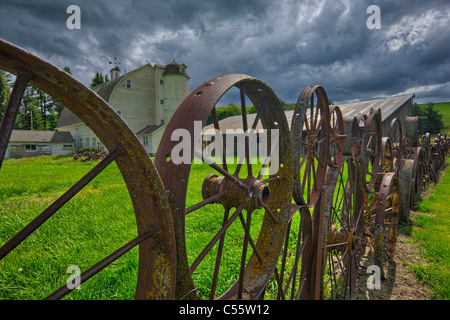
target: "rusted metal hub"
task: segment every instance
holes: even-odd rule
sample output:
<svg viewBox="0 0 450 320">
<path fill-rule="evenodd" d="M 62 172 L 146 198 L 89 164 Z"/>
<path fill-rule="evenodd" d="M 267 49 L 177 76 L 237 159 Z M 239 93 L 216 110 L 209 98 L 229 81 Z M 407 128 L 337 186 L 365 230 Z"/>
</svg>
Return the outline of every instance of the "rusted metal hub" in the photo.
<svg viewBox="0 0 450 320">
<path fill-rule="evenodd" d="M 312 158 L 318 156 L 318 143 L 317 139 L 318 139 L 317 135 L 313 133 L 311 133 L 307 136 L 306 141 L 306 152 L 310 154 Z"/>
<path fill-rule="evenodd" d="M 202 195 L 204 200 L 217 195 L 223 192 L 223 196 L 219 197 L 216 202 L 221 204 L 227 208 L 238 207 L 244 204 L 244 209 L 250 211 L 262 208 L 269 201 L 270 191 L 268 185 L 262 181 L 252 177 L 249 177 L 245 179 L 239 179 L 247 188 L 240 187 L 234 182 L 222 176 L 218 176 L 214 174 L 210 174 L 204 180 L 202 188 Z"/>
<path fill-rule="evenodd" d="M 347 250 L 348 254 L 352 255 L 355 250 L 357 246 L 357 239 L 355 231 L 351 227 L 348 231 L 346 230 L 342 231 L 338 230 L 338 227 L 334 224 L 329 227 L 327 235 L 327 250 L 338 250 L 343 251 Z"/>
</svg>

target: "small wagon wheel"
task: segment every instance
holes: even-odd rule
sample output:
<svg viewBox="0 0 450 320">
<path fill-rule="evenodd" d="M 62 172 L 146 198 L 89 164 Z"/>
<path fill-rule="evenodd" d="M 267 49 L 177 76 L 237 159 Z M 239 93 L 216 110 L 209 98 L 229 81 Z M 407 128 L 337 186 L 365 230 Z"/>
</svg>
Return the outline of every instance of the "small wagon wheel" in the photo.
<svg viewBox="0 0 450 320">
<path fill-rule="evenodd" d="M 394 152 L 392 149 L 391 139 L 388 137 L 383 137 L 382 139 L 382 143 L 381 154 L 382 152 L 381 160 L 381 164 L 379 168 L 379 173 L 380 173 L 384 174 L 390 172 L 394 172 Z"/>
<path fill-rule="evenodd" d="M 344 143 L 346 136 L 344 130 L 344 122 L 341 110 L 338 106 L 331 106 L 330 109 L 330 155 L 328 163 L 329 166 L 338 166 L 342 157 L 344 153 Z"/>
<path fill-rule="evenodd" d="M 391 122 L 389 127 L 388 136 L 390 138 L 392 150 L 393 158 L 393 172 L 397 173 L 401 165 L 403 157 L 403 139 L 401 122 L 398 118 L 394 118 Z"/>
<path fill-rule="evenodd" d="M 129 250 L 139 244 L 139 260 L 138 277 L 135 298 L 140 299 L 173 299 L 175 288 L 175 239 L 172 220 L 162 184 L 150 158 L 135 135 L 111 107 L 96 94 L 68 74 L 42 59 L 0 38 L 0 68 L 16 75 L 16 80 L 0 129 L 0 165 L 1 165 L 25 88 L 29 82 L 58 100 L 80 118 L 96 135 L 109 151 L 108 155 L 88 173 L 59 198 L 12 238 L 0 248 L 0 259 L 2 259 L 53 215 L 113 161 L 117 164 L 127 186 L 133 205 L 137 225 L 138 237 L 128 243 L 80 275 L 80 283 L 84 282 Z M 47 299 L 59 299 L 69 292 L 68 286 L 64 285 L 52 294 Z"/>
<path fill-rule="evenodd" d="M 363 212 L 364 202 L 361 171 L 358 164 L 352 156 L 343 156 L 338 167 L 330 167 L 327 173 L 326 184 L 322 207 L 324 219 L 324 225 L 323 240 L 324 248 L 321 261 L 321 267 L 320 298 L 342 299 L 351 297 L 354 292 L 358 275 L 358 270 L 362 253 L 361 247 L 363 236 L 363 228 L 364 216 Z M 319 206 L 315 207 L 314 215 L 318 214 Z"/>
<path fill-rule="evenodd" d="M 343 118 L 344 124 L 344 132 L 346 136 L 344 140 L 344 155 L 351 155 L 358 159 L 359 157 L 361 146 L 361 134 L 359 124 L 357 117 L 347 116 Z"/>
<path fill-rule="evenodd" d="M 387 259 L 393 259 L 394 251 L 396 246 L 397 232 L 399 216 L 399 199 L 398 176 L 394 173 L 386 173 L 383 179 L 379 191 L 374 195 L 372 200 L 365 203 L 364 238 L 362 248 L 364 253 L 369 259 L 374 260 L 369 262 L 379 266 L 384 276 L 383 268 Z"/>
<path fill-rule="evenodd" d="M 419 196 L 422 190 L 424 181 L 423 182 L 424 177 L 423 158 L 422 152 L 422 148 L 420 147 L 412 147 L 412 153 L 414 162 L 413 171 L 413 184 L 414 182 L 413 191 L 414 191 L 412 195 L 411 196 L 411 204 L 414 204 L 416 199 L 415 199 L 418 194 Z"/>
<path fill-rule="evenodd" d="M 431 161 L 431 147 L 430 134 L 428 133 L 424 134 L 426 135 L 422 135 L 421 140 L 421 145 L 423 149 L 424 155 L 424 159 L 425 163 L 430 163 Z"/>
<path fill-rule="evenodd" d="M 382 136 L 381 118 L 380 109 L 378 111 L 370 114 L 365 122 L 362 137 L 362 142 L 360 160 L 363 177 L 364 185 L 368 192 L 374 192 L 374 189 L 381 160 Z"/>
<path fill-rule="evenodd" d="M 310 274 L 312 258 L 312 225 L 310 209 L 305 205 L 292 205 L 290 215 L 288 226 L 282 252 L 278 265 L 275 269 L 274 275 L 278 290 L 276 300 L 300 300 L 311 299 L 310 292 Z"/>
<path fill-rule="evenodd" d="M 176 299 L 195 299 L 203 297 L 226 299 L 259 299 L 274 270 L 280 254 L 289 220 L 290 207 L 292 196 L 292 172 L 291 143 L 289 129 L 285 115 L 277 97 L 265 83 L 248 75 L 230 74 L 211 79 L 195 89 L 182 103 L 175 112 L 162 137 L 155 159 L 155 163 L 166 190 L 172 212 L 176 232 L 177 252 L 177 276 Z M 220 151 L 223 147 L 221 125 L 218 120 L 215 105 L 227 91 L 238 88 L 242 112 L 242 131 L 246 134 L 243 148 L 237 150 L 238 162 L 236 166 Z M 236 227 L 240 236 L 234 240 L 243 239 L 242 248 L 235 268 L 237 280 L 232 284 L 227 285 L 224 293 L 217 289 L 220 276 L 221 262 L 225 255 L 228 237 L 234 237 L 227 231 L 231 228 Z M 198 244 L 193 249 L 186 237 L 186 213 L 190 219 L 205 219 L 207 214 L 221 225 L 212 231 L 214 235 L 209 242 Z M 262 166 L 252 163 L 251 145 L 254 141 L 250 133 L 261 123 L 268 136 L 267 141 L 271 143 Z M 198 150 L 197 137 L 202 138 L 201 130 L 210 113 L 212 118 L 219 156 L 212 157 L 205 154 L 207 148 Z M 209 276 L 211 283 L 198 292 L 195 278 L 197 269 L 205 257 L 216 261 L 209 264 L 202 263 L 201 267 L 208 267 L 214 265 Z M 191 178 L 191 171 L 194 154 L 210 174 L 205 177 L 202 187 Z M 193 188 L 201 189 L 203 200 L 195 203 L 187 203 L 188 185 Z M 246 114 L 246 96 L 250 99 L 257 111 L 252 119 Z M 188 257 L 188 250 L 198 250 L 193 259 Z M 182 135 L 187 137 L 188 142 L 179 139 Z M 232 255 L 228 253 L 226 258 Z"/>
<path fill-rule="evenodd" d="M 309 86 L 304 89 L 300 95 L 295 108 L 291 123 L 291 134 L 293 149 L 293 172 L 294 180 L 293 195 L 294 199 L 297 204 L 305 204 L 311 207 L 318 201 L 320 193 L 320 187 L 324 179 L 328 162 L 329 152 L 330 113 L 327 94 L 324 88 L 320 86 Z"/>
<path fill-rule="evenodd" d="M 404 131 L 408 132 L 411 140 L 411 145 L 412 147 L 416 147 L 420 146 L 420 137 L 419 132 L 418 117 L 416 116 L 414 117 L 406 117 L 405 122 L 406 127 Z"/>
<path fill-rule="evenodd" d="M 415 148 L 413 145 L 412 139 L 410 134 L 409 131 L 405 130 L 404 129 L 402 137 L 403 159 L 407 159 L 411 158 L 413 152 L 413 148 Z"/>
</svg>

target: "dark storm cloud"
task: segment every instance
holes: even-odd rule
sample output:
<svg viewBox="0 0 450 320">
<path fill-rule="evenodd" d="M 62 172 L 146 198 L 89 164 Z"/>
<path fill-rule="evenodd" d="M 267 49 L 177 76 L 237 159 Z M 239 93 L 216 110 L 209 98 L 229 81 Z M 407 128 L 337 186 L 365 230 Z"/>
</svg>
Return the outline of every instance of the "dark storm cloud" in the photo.
<svg viewBox="0 0 450 320">
<path fill-rule="evenodd" d="M 148 62 L 166 64 L 175 59 L 186 64 L 191 78 L 191 90 L 210 78 L 227 73 L 246 73 L 267 82 L 283 100 L 294 102 L 305 85 L 322 84 L 335 102 L 408 93 L 415 93 L 418 102 L 450 100 L 449 58 L 450 36 L 447 30 L 450 23 L 450 7 L 447 0 L 421 1 L 417 0 L 391 1 L 375 0 L 357 1 L 345 0 L 303 1 L 286 0 L 278 1 L 221 1 L 171 0 L 133 1 L 129 0 L 97 1 L 61 1 L 40 0 L 36 1 L 1 1 L 0 6 L 0 36 L 44 57 L 60 67 L 69 66 L 75 76 L 87 85 L 97 69 L 107 74 L 110 66 L 107 62 L 117 56 L 123 69 L 130 70 Z M 81 30 L 67 30 L 66 25 L 66 9 L 71 3 L 81 7 Z M 381 8 L 381 30 L 370 30 L 366 27 L 367 7 L 374 4 Z"/>
</svg>

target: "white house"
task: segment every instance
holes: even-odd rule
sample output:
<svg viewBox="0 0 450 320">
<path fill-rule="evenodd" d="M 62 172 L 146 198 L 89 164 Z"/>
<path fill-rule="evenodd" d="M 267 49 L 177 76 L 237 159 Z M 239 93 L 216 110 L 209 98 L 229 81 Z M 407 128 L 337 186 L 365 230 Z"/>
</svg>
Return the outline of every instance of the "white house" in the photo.
<svg viewBox="0 0 450 320">
<path fill-rule="evenodd" d="M 9 142 L 8 147 L 6 151 L 5 158 L 17 158 L 32 157 L 44 155 L 67 155 L 74 152 L 74 140 L 72 136 L 69 132 L 57 131 L 17 130 L 13 130 Z"/>
</svg>

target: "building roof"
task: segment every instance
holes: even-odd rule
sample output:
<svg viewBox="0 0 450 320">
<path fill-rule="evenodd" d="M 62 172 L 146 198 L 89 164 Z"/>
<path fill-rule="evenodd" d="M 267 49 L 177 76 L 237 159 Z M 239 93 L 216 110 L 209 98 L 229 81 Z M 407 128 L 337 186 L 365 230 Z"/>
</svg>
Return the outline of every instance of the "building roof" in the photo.
<svg viewBox="0 0 450 320">
<path fill-rule="evenodd" d="M 387 118 L 394 112 L 403 105 L 415 96 L 414 94 L 408 94 L 406 95 L 392 96 L 392 97 L 352 102 L 339 104 L 335 104 L 341 109 L 343 116 L 353 116 L 358 113 L 369 114 L 371 109 L 381 108 L 382 121 Z"/>
<path fill-rule="evenodd" d="M 387 98 L 383 98 L 364 101 L 360 101 L 340 104 L 337 104 L 341 110 L 344 117 L 347 116 L 354 116 L 359 113 L 369 114 L 372 107 L 373 109 L 381 108 L 382 121 L 388 118 L 392 113 L 414 97 L 414 94 L 409 94 L 407 95 L 395 96 Z M 219 121 L 219 125 L 222 132 L 225 133 L 227 129 L 233 130 L 242 129 L 242 115 L 232 116 Z M 285 111 L 285 115 L 289 126 L 290 127 L 294 110 Z M 248 127 L 250 128 L 255 120 L 256 114 L 248 114 L 247 117 Z M 203 132 L 210 129 L 214 129 L 213 123 L 203 128 Z M 260 120 L 257 125 L 256 130 L 264 128 Z"/>
<path fill-rule="evenodd" d="M 124 75 L 122 75 L 112 80 L 106 82 L 100 85 L 99 89 L 94 90 L 101 98 L 107 102 L 109 102 L 110 97 L 114 89 L 121 79 L 123 79 Z"/>
<path fill-rule="evenodd" d="M 163 73 L 163 75 L 183 75 L 189 78 L 190 78 L 186 71 L 187 66 L 185 64 L 181 64 L 174 60 L 172 62 L 168 64 L 164 67 L 165 69 Z"/>
<path fill-rule="evenodd" d="M 116 86 L 124 76 L 123 75 L 104 83 L 94 88 L 92 88 L 101 98 L 107 102 L 109 102 L 110 97 L 113 91 Z M 57 126 L 57 128 L 83 123 L 83 121 L 70 110 L 67 108 L 63 108 Z"/>
<path fill-rule="evenodd" d="M 13 130 L 11 135 L 10 142 L 24 142 L 47 143 L 74 143 L 74 140 L 70 132 L 66 131 L 50 131 L 28 130 Z"/>
<path fill-rule="evenodd" d="M 150 125 L 137 132 L 136 135 L 146 135 L 151 134 L 156 131 L 163 126 L 164 126 L 164 124 L 161 124 L 157 125 Z"/>
</svg>

